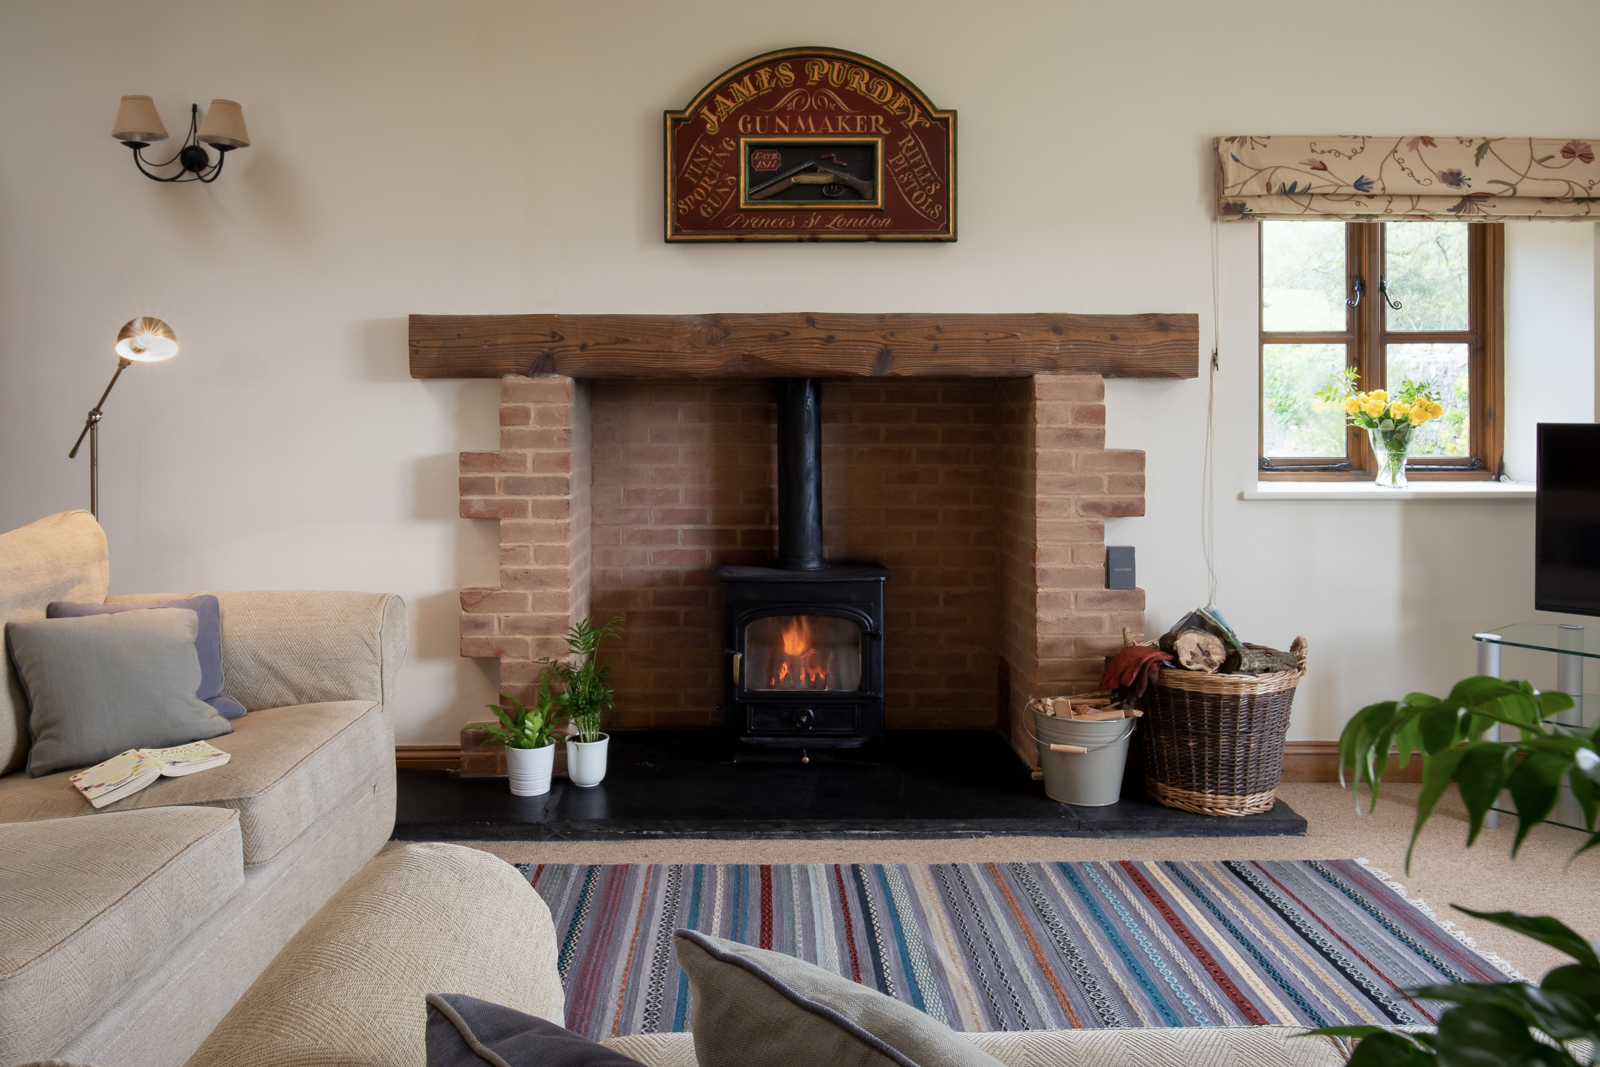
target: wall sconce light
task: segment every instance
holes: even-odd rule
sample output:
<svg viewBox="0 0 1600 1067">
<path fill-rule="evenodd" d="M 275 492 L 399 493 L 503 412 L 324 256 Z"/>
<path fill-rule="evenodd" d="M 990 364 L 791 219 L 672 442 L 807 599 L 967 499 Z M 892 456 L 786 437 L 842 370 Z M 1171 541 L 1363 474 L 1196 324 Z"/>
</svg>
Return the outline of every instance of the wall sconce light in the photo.
<svg viewBox="0 0 1600 1067">
<path fill-rule="evenodd" d="M 76 457 L 86 434 L 90 440 L 90 511 L 98 519 L 98 427 L 103 415 L 103 405 L 124 369 L 134 362 L 157 362 L 172 358 L 178 350 L 175 334 L 164 321 L 150 317 L 140 317 L 126 323 L 119 332 L 115 346 L 118 357 L 117 369 L 96 405 L 87 415 L 84 428 L 69 454 L 69 460 Z"/>
<path fill-rule="evenodd" d="M 154 142 L 165 140 L 168 136 L 151 97 L 143 95 L 127 95 L 122 97 L 112 136 L 132 150 L 137 168 L 149 179 L 168 183 L 190 181 L 213 182 L 219 175 L 229 151 L 249 146 L 250 142 L 239 103 L 230 100 L 213 99 L 202 121 L 197 104 L 191 106 L 191 124 L 187 138 L 177 154 L 167 161 L 148 165 L 161 169 L 178 162 L 180 169 L 166 178 L 150 171 L 140 151 Z M 203 145 L 211 145 L 218 153 L 214 164 Z"/>
</svg>

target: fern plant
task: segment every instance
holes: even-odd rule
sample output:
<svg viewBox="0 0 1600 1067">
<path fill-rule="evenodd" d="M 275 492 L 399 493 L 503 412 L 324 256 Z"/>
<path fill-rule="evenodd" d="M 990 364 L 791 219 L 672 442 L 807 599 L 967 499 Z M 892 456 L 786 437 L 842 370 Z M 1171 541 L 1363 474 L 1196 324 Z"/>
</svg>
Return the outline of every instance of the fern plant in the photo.
<svg viewBox="0 0 1600 1067">
<path fill-rule="evenodd" d="M 500 724 L 475 724 L 466 728 L 488 733 L 500 739 L 508 749 L 533 749 L 544 748 L 554 742 L 555 729 L 560 723 L 559 710 L 561 701 L 552 692 L 547 675 L 541 675 L 535 706 L 529 707 L 510 694 L 501 694 L 502 704 L 488 706 L 495 714 Z"/>
<path fill-rule="evenodd" d="M 1590 733 L 1545 722 L 1574 703 L 1564 692 L 1539 693 L 1528 683 L 1480 676 L 1463 680 L 1443 699 L 1417 693 L 1362 709 L 1346 726 L 1340 738 L 1341 782 L 1346 768 L 1354 772 L 1359 812 L 1359 783 L 1368 782 L 1374 807 L 1392 744 L 1403 767 L 1419 751 L 1423 762 L 1423 783 L 1406 864 L 1407 869 L 1423 826 L 1450 785 L 1455 784 L 1469 815 L 1468 846 L 1477 841 L 1486 815 L 1504 790 L 1510 793 L 1519 821 L 1511 852 L 1514 856 L 1534 826 L 1553 812 L 1564 780 L 1569 784 L 1590 834 L 1578 853 L 1600 844 L 1595 828 L 1600 802 L 1600 728 Z M 1554 918 L 1509 912 L 1483 913 L 1453 905 L 1455 909 L 1557 948 L 1575 961 L 1550 971 L 1538 986 L 1523 982 L 1437 984 L 1409 990 L 1410 995 L 1449 1003 L 1434 1033 L 1404 1033 L 1373 1026 L 1329 1027 L 1313 1032 L 1359 1038 L 1348 1067 L 1575 1067 L 1600 1063 L 1600 942 L 1590 942 Z M 1495 724 L 1517 728 L 1518 740 L 1506 743 L 1483 738 Z"/>
<path fill-rule="evenodd" d="M 595 659 L 600 643 L 607 638 L 620 638 L 622 631 L 622 616 L 618 615 L 597 626 L 593 620 L 580 620 L 567 631 L 565 638 L 568 648 L 568 656 L 559 661 L 546 656 L 540 660 L 562 685 L 562 691 L 556 698 L 577 730 L 577 739 L 581 742 L 593 742 L 599 740 L 602 713 L 613 706 L 614 690 L 606 685 L 611 668 L 599 666 Z"/>
</svg>

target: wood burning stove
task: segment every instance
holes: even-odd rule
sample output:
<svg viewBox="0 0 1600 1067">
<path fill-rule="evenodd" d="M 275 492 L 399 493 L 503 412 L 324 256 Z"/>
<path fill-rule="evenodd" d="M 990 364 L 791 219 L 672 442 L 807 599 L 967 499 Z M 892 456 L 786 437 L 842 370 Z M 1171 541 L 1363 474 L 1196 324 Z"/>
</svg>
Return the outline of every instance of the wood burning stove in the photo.
<svg viewBox="0 0 1600 1067">
<path fill-rule="evenodd" d="M 856 747 L 880 739 L 883 727 L 883 586 L 889 570 L 871 563 L 830 563 L 824 559 L 821 514 L 820 382 L 816 379 L 781 379 L 778 415 L 778 486 L 779 556 L 774 566 L 723 565 L 717 569 L 724 596 L 724 725 L 733 738 L 748 744 L 792 748 Z"/>
</svg>

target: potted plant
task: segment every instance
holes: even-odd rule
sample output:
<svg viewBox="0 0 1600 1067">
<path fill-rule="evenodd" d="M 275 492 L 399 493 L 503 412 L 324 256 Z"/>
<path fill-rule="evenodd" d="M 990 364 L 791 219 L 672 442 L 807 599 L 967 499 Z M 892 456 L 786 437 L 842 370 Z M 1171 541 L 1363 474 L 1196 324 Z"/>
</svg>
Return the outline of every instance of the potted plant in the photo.
<svg viewBox="0 0 1600 1067">
<path fill-rule="evenodd" d="M 475 724 L 466 728 L 489 733 L 499 738 L 505 745 L 511 793 L 520 796 L 538 796 L 549 792 L 553 768 L 559 701 L 552 693 L 547 675 L 541 677 L 535 706 L 529 707 L 510 694 L 501 694 L 502 705 L 489 705 L 501 724 Z"/>
<path fill-rule="evenodd" d="M 1339 743 L 1341 770 L 1353 769 L 1357 791 L 1363 778 L 1370 784 L 1374 805 L 1392 745 L 1398 749 L 1400 767 L 1420 750 L 1424 776 L 1406 869 L 1421 830 L 1450 784 L 1454 783 L 1470 816 L 1468 846 L 1478 838 L 1485 816 L 1504 790 L 1510 793 L 1519 820 L 1512 851 L 1514 857 L 1531 829 L 1555 809 L 1564 778 L 1580 806 L 1590 834 L 1578 853 L 1600 844 L 1595 826 L 1600 807 L 1600 728 L 1589 733 L 1545 721 L 1574 704 L 1566 693 L 1538 693 L 1529 683 L 1478 676 L 1461 681 L 1443 700 L 1419 693 L 1364 708 L 1346 725 Z M 1437 984 L 1410 990 L 1409 994 L 1455 1005 L 1442 1014 L 1435 1033 L 1404 1033 L 1373 1026 L 1336 1027 L 1316 1032 L 1359 1037 L 1350 1067 L 1519 1067 L 1524 1064 L 1566 1067 L 1595 1063 L 1600 1039 L 1600 942 L 1589 942 L 1555 918 L 1510 912 L 1481 913 L 1454 905 L 1458 910 L 1537 940 L 1567 954 L 1574 962 L 1551 970 L 1538 986 L 1522 982 Z M 1483 736 L 1495 724 L 1517 728 L 1518 740 L 1506 744 Z"/>
<path fill-rule="evenodd" d="M 557 698 L 577 732 L 567 743 L 567 772 L 574 785 L 585 787 L 598 785 L 605 777 L 609 736 L 600 730 L 601 713 L 612 706 L 614 691 L 605 683 L 611 668 L 597 665 L 595 655 L 602 640 L 620 637 L 622 616 L 616 616 L 598 626 L 591 620 L 582 620 L 570 628 L 565 637 L 569 656 L 559 661 L 548 658 L 540 660 L 555 674 L 564 689 Z"/>
</svg>

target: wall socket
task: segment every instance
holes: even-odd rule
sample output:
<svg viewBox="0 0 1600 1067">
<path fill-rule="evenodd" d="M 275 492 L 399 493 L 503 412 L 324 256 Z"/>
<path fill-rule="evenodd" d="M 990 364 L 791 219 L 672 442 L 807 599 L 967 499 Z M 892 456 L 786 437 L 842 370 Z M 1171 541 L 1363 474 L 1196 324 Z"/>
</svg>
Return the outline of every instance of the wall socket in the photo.
<svg viewBox="0 0 1600 1067">
<path fill-rule="evenodd" d="M 1106 546 L 1106 588 L 1114 590 L 1130 590 L 1136 588 L 1135 558 L 1135 550 L 1133 546 Z"/>
</svg>

